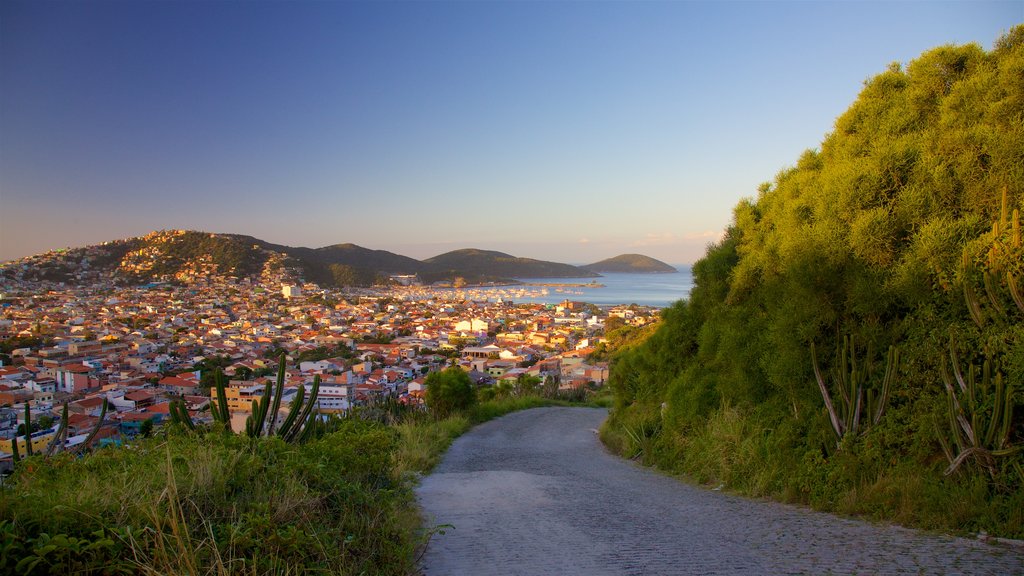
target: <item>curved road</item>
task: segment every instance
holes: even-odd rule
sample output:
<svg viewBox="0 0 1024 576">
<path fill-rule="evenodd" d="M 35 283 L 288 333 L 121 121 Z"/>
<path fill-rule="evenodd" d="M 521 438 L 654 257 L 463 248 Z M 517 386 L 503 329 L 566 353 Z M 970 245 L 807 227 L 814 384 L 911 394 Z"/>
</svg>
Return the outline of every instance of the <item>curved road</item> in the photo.
<svg viewBox="0 0 1024 576">
<path fill-rule="evenodd" d="M 455 441 L 436 470 L 424 478 L 417 492 L 427 525 L 451 524 L 444 533 L 433 536 L 420 567 L 429 576 L 529 575 L 844 574 L 979 574 L 1005 575 L 1024 574 L 1024 551 L 979 542 L 852 520 L 776 503 L 746 499 L 688 485 L 606 453 L 595 432 L 607 414 L 604 410 L 583 408 L 542 408 L 515 413 L 481 425 Z"/>
</svg>

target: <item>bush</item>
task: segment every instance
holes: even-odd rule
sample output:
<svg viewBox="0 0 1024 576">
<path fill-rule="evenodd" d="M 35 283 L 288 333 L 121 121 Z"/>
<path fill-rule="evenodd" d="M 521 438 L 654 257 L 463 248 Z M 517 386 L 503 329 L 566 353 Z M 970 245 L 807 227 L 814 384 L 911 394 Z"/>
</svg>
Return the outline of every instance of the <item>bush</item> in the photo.
<svg viewBox="0 0 1024 576">
<path fill-rule="evenodd" d="M 465 410 L 474 404 L 476 400 L 476 390 L 467 373 L 458 367 L 452 367 L 440 372 L 430 373 L 425 382 L 427 388 L 425 398 L 427 406 L 436 417 L 443 418 L 457 411 Z"/>
<path fill-rule="evenodd" d="M 405 574 L 411 567 L 414 544 L 411 531 L 400 519 L 412 498 L 410 488 L 395 478 L 392 461 L 398 435 L 391 429 L 378 424 L 352 420 L 319 439 L 296 447 L 275 437 L 257 439 L 213 433 L 203 435 L 175 433 L 138 442 L 126 449 L 108 448 L 78 460 L 64 454 L 47 461 L 32 457 L 21 464 L 0 495 L 0 573 L 32 574 L 73 573 L 81 574 L 136 573 L 245 574 L 314 571 L 341 574 Z"/>
</svg>

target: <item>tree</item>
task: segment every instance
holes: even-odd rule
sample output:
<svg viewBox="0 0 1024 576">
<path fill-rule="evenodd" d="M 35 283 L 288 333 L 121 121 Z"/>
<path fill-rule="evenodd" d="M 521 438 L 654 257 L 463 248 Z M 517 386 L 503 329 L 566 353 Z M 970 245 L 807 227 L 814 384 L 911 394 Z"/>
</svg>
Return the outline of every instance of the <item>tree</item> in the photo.
<svg viewBox="0 0 1024 576">
<path fill-rule="evenodd" d="M 426 403 L 429 409 L 438 417 L 445 417 L 457 411 L 465 409 L 473 405 L 476 400 L 476 391 L 467 373 L 458 367 L 452 367 L 440 372 L 434 372 L 426 377 Z"/>
</svg>

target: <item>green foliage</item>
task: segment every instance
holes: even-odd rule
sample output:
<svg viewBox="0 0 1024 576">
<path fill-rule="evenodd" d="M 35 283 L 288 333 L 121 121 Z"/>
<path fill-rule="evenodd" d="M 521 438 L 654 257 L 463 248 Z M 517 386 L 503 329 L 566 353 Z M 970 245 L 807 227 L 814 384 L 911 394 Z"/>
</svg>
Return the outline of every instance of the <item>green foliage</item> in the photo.
<svg viewBox="0 0 1024 576">
<path fill-rule="evenodd" d="M 942 365 L 942 379 L 947 391 L 949 424 L 947 431 L 937 430 L 937 436 L 950 463 L 945 474 L 953 474 L 967 459 L 973 459 L 993 477 L 997 476 L 997 460 L 1012 456 L 1024 449 L 1024 445 L 1014 445 L 1011 440 L 1011 428 L 1014 411 L 1014 386 L 1004 380 L 1003 374 L 998 370 L 993 371 L 990 359 L 985 358 L 978 379 L 976 367 L 969 364 L 965 377 L 954 338 L 950 337 L 950 361 L 952 368 L 952 377 L 945 361 Z"/>
<path fill-rule="evenodd" d="M 813 342 L 810 347 L 815 376 L 822 396 L 837 443 L 840 447 L 846 434 L 857 434 L 869 427 L 878 424 L 886 408 L 894 377 L 898 369 L 899 356 L 895 345 L 889 349 L 885 371 L 878 386 L 871 386 L 873 375 L 870 351 L 865 359 L 859 360 L 857 355 L 853 338 L 848 336 L 844 338 L 842 351 L 837 352 L 837 360 L 832 371 L 832 380 L 835 393 L 831 392 L 822 375 L 818 363 Z"/>
<path fill-rule="evenodd" d="M 467 409 L 476 402 L 476 390 L 467 373 L 458 367 L 452 367 L 440 372 L 435 372 L 428 375 L 425 381 L 426 387 L 425 401 L 427 406 L 434 415 L 440 418 L 447 417 L 455 412 Z"/>
<path fill-rule="evenodd" d="M 663 467 L 744 490 L 828 508 L 954 530 L 978 529 L 1015 536 L 1024 534 L 1021 515 L 998 513 L 998 503 L 1024 502 L 1024 454 L 1002 450 L 1024 444 L 1023 397 L 1018 383 L 1024 380 L 1024 252 L 1019 214 L 1024 204 L 1024 26 L 1016 26 L 990 52 L 975 46 L 945 46 L 925 53 L 904 68 L 896 64 L 869 81 L 823 142 L 735 207 L 732 226 L 693 268 L 695 284 L 688 300 L 667 309 L 660 325 L 642 344 L 613 352 L 610 380 L 616 403 L 602 437 L 615 449 Z M 954 378 L 944 387 L 938 368 L 949 354 L 947 337 L 952 331 L 965 351 L 964 387 Z M 899 379 L 866 369 L 864 350 L 885 350 L 899 344 Z M 820 350 L 839 350 L 835 385 L 817 377 L 807 354 L 813 343 Z M 945 476 L 943 440 L 952 461 L 962 456 L 974 464 L 955 476 Z M 984 449 L 1004 455 L 992 467 L 967 437 L 993 439 Z M 970 398 L 969 372 L 976 372 L 974 399 Z M 987 389 L 984 364 L 990 362 Z"/>
<path fill-rule="evenodd" d="M 272 436 L 254 441 L 238 435 L 176 433 L 135 443 L 131 450 L 106 448 L 80 460 L 62 453 L 43 466 L 20 467 L 0 493 L 0 573 L 8 574 L 268 573 L 295 572 L 406 574 L 412 569 L 414 538 L 402 515 L 412 497 L 408 486 L 394 476 L 392 460 L 398 440 L 394 431 L 374 423 L 352 420 L 338 423 L 334 431 L 296 447 Z"/>
</svg>

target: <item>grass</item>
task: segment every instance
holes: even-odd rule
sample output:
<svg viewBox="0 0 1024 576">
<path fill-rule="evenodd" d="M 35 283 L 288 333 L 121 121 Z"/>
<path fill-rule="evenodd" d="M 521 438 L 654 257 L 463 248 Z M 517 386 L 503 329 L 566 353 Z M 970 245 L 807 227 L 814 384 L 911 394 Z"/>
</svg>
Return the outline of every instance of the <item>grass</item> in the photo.
<svg viewBox="0 0 1024 576">
<path fill-rule="evenodd" d="M 452 441 L 473 426 L 517 410 L 570 403 L 533 396 L 498 399 L 476 404 L 464 413 L 437 420 L 426 413 L 408 413 L 391 425 L 356 419 L 345 420 L 335 431 L 303 444 L 288 444 L 275 437 L 255 439 L 212 431 L 189 433 L 172 427 L 160 436 L 117 448 L 105 448 L 80 459 L 64 454 L 46 460 L 38 456 L 25 460 L 0 492 L 0 573 L 28 575 L 62 573 L 89 574 L 247 575 L 323 573 L 328 574 L 414 574 L 417 551 L 431 534 L 422 524 L 412 489 L 419 476 L 435 467 Z"/>
<path fill-rule="evenodd" d="M 885 425 L 826 453 L 819 447 L 807 447 L 808 432 L 792 421 L 773 419 L 758 411 L 722 405 L 697 424 L 685 429 L 669 429 L 657 423 L 657 412 L 636 407 L 630 412 L 613 414 L 600 430 L 601 439 L 611 451 L 704 485 L 725 488 L 736 493 L 811 506 L 818 510 L 968 536 L 984 531 L 995 536 L 1017 539 L 1024 538 L 1024 476 L 1014 469 L 1005 470 L 1001 486 L 982 471 L 965 471 L 949 476 L 942 475 L 946 463 L 943 459 L 924 465 L 913 456 L 916 449 L 912 439 L 895 437 Z M 885 443 L 899 442 L 908 456 L 884 458 L 880 455 L 894 451 Z"/>
<path fill-rule="evenodd" d="M 398 442 L 393 430 L 367 422 L 351 422 L 341 430 L 297 447 L 274 438 L 251 439 L 211 432 L 204 435 L 173 433 L 118 449 L 105 449 L 80 460 L 62 456 L 49 462 L 30 460 L 22 466 L 0 498 L 0 573 L 20 574 L 82 573 L 215 574 L 273 574 L 318 571 L 335 574 L 405 574 L 411 570 L 414 545 L 401 521 L 401 510 L 412 505 L 411 491 L 394 477 L 391 456 Z"/>
</svg>

